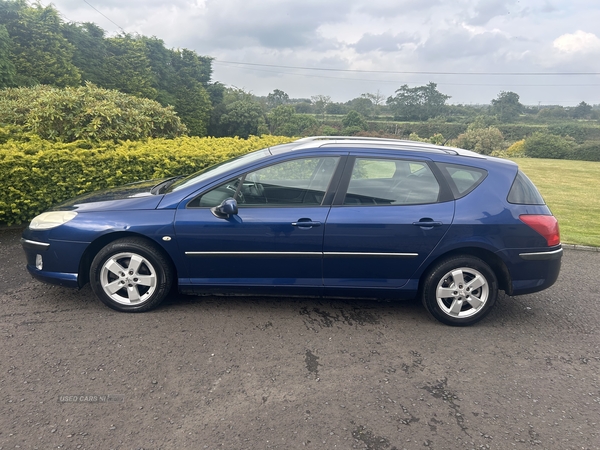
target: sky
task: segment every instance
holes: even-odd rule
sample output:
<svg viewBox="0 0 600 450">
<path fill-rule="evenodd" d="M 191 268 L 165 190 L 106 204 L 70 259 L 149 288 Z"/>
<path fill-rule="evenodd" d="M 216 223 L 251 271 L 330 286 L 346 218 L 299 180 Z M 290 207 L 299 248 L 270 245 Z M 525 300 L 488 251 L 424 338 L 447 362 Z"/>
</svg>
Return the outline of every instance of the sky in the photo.
<svg viewBox="0 0 600 450">
<path fill-rule="evenodd" d="M 213 80 L 263 96 L 278 88 L 293 98 L 309 98 L 316 95 L 329 95 L 334 102 L 345 102 L 368 92 L 388 98 L 404 84 L 412 87 L 434 82 L 442 93 L 450 96 L 450 104 L 488 104 L 502 91 L 517 92 L 523 104 L 575 106 L 581 102 L 600 105 L 600 1 L 592 0 L 165 0 L 52 0 L 67 22 L 94 22 L 110 35 L 123 32 L 160 37 L 168 48 L 187 48 L 213 58 Z"/>
</svg>

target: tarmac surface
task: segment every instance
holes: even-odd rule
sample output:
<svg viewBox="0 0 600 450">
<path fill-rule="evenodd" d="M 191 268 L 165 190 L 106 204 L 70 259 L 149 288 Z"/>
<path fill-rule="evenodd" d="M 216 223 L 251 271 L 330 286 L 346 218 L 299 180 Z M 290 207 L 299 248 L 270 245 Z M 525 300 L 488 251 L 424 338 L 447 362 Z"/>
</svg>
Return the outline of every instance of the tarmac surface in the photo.
<svg viewBox="0 0 600 450">
<path fill-rule="evenodd" d="M 0 449 L 371 449 L 600 449 L 600 252 L 566 249 L 559 281 L 545 292 L 513 298 L 501 294 L 493 312 L 481 322 L 469 328 L 452 328 L 433 321 L 417 301 L 387 303 L 358 300 L 171 296 L 158 310 L 142 314 L 124 314 L 110 310 L 94 297 L 88 286 L 80 291 L 40 284 L 26 273 L 17 227 L 0 231 Z"/>
</svg>

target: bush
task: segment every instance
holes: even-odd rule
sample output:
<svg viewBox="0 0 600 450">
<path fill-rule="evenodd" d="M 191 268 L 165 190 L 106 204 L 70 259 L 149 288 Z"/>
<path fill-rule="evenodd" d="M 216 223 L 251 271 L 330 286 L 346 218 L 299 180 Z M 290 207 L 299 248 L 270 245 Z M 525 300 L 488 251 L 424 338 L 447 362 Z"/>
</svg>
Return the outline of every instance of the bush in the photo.
<svg viewBox="0 0 600 450">
<path fill-rule="evenodd" d="M 541 132 L 536 132 L 524 140 L 524 152 L 527 157 L 537 158 L 560 159 L 569 159 L 572 155 L 576 145 L 574 139 L 569 137 L 564 137 L 552 134 Z"/>
<path fill-rule="evenodd" d="M 113 90 L 101 89 L 90 83 L 76 88 L 69 87 L 63 89 L 40 85 L 30 88 L 14 88 L 0 91 L 0 123 L 22 126 L 25 130 L 35 133 L 43 139 L 55 141 L 72 142 L 79 140 L 99 141 L 106 140 L 137 140 L 152 137 L 174 138 L 186 134 L 186 128 L 176 114 L 172 107 L 163 107 L 156 101 L 139 98 Z"/>
<path fill-rule="evenodd" d="M 357 126 L 351 126 L 343 128 L 342 133 L 345 136 L 353 136 L 358 134 L 359 133 L 364 131 L 361 127 Z"/>
<path fill-rule="evenodd" d="M 365 131 L 368 127 L 367 123 L 362 115 L 356 111 L 352 110 L 347 113 L 342 120 L 342 124 L 345 129 L 353 128 L 352 129 L 358 128 L 358 131 Z"/>
<path fill-rule="evenodd" d="M 409 140 L 414 141 L 421 142 L 425 142 L 437 145 L 443 145 L 446 141 L 442 134 L 436 133 L 438 134 L 435 134 L 429 138 L 423 138 L 419 137 L 419 135 L 415 133 L 411 133 L 409 136 Z"/>
<path fill-rule="evenodd" d="M 581 145 L 576 148 L 572 155 L 572 159 L 588 161 L 600 161 L 600 142 L 588 142 Z"/>
<path fill-rule="evenodd" d="M 506 157 L 511 158 L 525 157 L 525 140 L 523 139 L 514 143 L 507 149 L 505 153 Z"/>
<path fill-rule="evenodd" d="M 498 128 L 492 126 L 485 128 L 476 128 L 470 126 L 466 132 L 458 136 L 458 138 L 452 141 L 451 145 L 473 151 L 486 155 L 488 155 L 495 151 L 500 150 L 504 147 L 504 137 Z"/>
<path fill-rule="evenodd" d="M 290 141 L 292 140 L 284 137 L 267 136 L 260 138 L 252 137 L 247 140 L 236 138 L 210 138 L 184 137 L 172 140 L 160 139 L 133 142 L 129 141 L 117 144 L 108 141 L 92 147 L 89 142 L 55 143 L 36 138 L 28 142 L 9 141 L 0 147 L 0 184 L 3 188 L 3 194 L 0 198 L 0 223 L 12 224 L 25 222 L 55 204 L 80 194 L 141 180 L 189 174 L 232 157 L 244 154 L 254 150 Z"/>
<path fill-rule="evenodd" d="M 341 134 L 339 130 L 335 128 L 328 125 L 323 125 L 319 127 L 317 131 L 317 135 L 324 136 L 336 136 Z"/>
</svg>

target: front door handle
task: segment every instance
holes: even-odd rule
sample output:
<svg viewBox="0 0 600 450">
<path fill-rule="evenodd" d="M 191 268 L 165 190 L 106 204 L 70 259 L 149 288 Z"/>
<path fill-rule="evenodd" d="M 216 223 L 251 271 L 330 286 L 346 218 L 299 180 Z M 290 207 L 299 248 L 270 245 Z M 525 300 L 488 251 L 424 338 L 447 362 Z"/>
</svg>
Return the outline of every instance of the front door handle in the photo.
<svg viewBox="0 0 600 450">
<path fill-rule="evenodd" d="M 303 228 L 308 228 L 317 227 L 321 225 L 321 222 L 317 221 L 312 221 L 311 219 L 307 219 L 303 218 L 304 219 L 300 219 L 296 222 L 292 222 L 292 224 L 291 225 L 296 227 Z"/>
<path fill-rule="evenodd" d="M 443 225 L 442 222 L 433 220 L 428 218 L 424 218 L 417 222 L 413 222 L 412 224 L 419 227 L 424 228 L 429 228 L 438 227 Z"/>
</svg>

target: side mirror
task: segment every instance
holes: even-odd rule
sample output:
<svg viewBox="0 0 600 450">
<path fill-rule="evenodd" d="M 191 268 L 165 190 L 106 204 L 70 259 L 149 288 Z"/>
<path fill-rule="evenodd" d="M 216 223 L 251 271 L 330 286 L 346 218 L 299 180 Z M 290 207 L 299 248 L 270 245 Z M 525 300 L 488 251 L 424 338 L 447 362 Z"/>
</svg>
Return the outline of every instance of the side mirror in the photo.
<svg viewBox="0 0 600 450">
<path fill-rule="evenodd" d="M 218 206 L 211 208 L 211 212 L 218 218 L 226 219 L 233 215 L 238 214 L 238 206 L 236 200 L 233 198 L 226 199 Z"/>
</svg>

